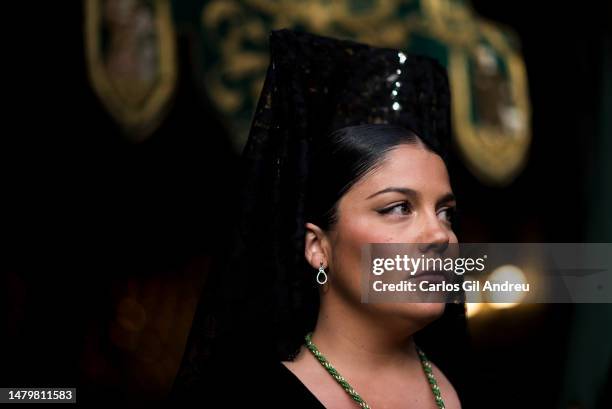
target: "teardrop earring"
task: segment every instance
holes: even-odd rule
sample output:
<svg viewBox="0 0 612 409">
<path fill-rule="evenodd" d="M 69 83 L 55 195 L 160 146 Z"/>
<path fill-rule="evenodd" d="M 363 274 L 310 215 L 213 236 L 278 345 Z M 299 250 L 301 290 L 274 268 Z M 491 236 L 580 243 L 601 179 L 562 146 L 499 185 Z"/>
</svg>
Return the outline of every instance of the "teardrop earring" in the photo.
<svg viewBox="0 0 612 409">
<path fill-rule="evenodd" d="M 323 266 L 323 263 L 322 260 L 316 278 L 317 282 L 321 285 L 325 284 L 327 282 L 328 278 L 327 274 Z"/>
</svg>

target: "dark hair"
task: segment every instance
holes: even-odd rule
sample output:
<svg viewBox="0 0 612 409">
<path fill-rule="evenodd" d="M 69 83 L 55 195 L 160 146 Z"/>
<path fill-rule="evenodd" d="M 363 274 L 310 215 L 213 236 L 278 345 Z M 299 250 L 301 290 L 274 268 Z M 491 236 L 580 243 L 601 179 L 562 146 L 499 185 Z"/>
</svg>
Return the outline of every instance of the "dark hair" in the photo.
<svg viewBox="0 0 612 409">
<path fill-rule="evenodd" d="M 363 124 L 345 127 L 332 132 L 327 138 L 320 138 L 320 143 L 314 147 L 312 158 L 312 165 L 306 197 L 307 201 L 305 215 L 306 219 L 326 231 L 332 229 L 338 218 L 338 201 L 350 188 L 367 174 L 380 166 L 386 154 L 391 150 L 401 144 L 407 144 L 412 145 L 419 144 L 431 151 L 443 155 L 435 146 L 426 144 L 415 132 L 400 126 L 391 124 Z"/>
</svg>

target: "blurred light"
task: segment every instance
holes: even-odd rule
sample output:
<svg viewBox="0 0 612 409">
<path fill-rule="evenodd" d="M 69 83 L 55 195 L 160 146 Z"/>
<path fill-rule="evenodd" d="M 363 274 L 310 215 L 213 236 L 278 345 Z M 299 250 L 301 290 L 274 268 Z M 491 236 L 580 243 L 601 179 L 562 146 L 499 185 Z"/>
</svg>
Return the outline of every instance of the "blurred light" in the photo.
<svg viewBox="0 0 612 409">
<path fill-rule="evenodd" d="M 490 307 L 494 309 L 505 309 L 514 307 L 518 305 L 520 303 L 518 302 L 493 302 L 489 304 Z"/>
<path fill-rule="evenodd" d="M 527 280 L 525 275 L 522 270 L 518 266 L 507 264 L 509 265 L 503 265 L 495 269 L 491 274 L 488 279 L 491 283 L 502 283 L 507 282 L 513 284 L 526 284 Z M 522 301 L 526 294 L 526 293 L 518 291 L 506 292 L 500 292 L 492 291 L 487 293 L 487 301 L 489 302 L 489 306 L 496 309 L 502 309 L 514 307 Z"/>
<path fill-rule="evenodd" d="M 479 292 L 470 292 L 469 295 L 470 302 L 465 302 L 466 308 L 466 314 L 469 319 L 474 316 L 483 310 L 484 304 L 481 302 L 482 298 L 482 294 Z"/>
<path fill-rule="evenodd" d="M 470 318 L 482 311 L 483 305 L 482 303 L 466 303 L 466 309 L 467 317 Z"/>
</svg>

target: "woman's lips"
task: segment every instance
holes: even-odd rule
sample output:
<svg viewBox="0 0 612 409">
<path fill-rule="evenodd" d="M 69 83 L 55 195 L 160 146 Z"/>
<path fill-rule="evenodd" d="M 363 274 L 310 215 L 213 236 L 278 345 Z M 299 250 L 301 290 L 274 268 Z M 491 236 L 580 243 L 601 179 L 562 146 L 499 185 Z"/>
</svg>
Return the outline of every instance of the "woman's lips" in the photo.
<svg viewBox="0 0 612 409">
<path fill-rule="evenodd" d="M 425 281 L 423 280 L 432 281 L 443 281 L 446 277 L 446 275 L 442 272 L 440 271 L 428 270 L 426 271 L 421 271 L 415 274 L 416 275 L 411 275 L 410 274 L 409 279 L 415 279 L 419 281 Z"/>
</svg>

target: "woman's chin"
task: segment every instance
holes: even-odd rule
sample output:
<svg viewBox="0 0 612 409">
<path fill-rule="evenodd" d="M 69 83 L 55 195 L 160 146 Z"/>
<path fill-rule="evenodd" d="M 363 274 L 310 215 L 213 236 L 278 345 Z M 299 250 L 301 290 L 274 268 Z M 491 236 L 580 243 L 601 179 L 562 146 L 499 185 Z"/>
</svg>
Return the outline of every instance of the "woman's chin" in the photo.
<svg viewBox="0 0 612 409">
<path fill-rule="evenodd" d="M 446 303 L 399 303 L 394 305 L 394 309 L 397 315 L 400 317 L 410 321 L 419 323 L 422 325 L 426 325 L 440 317 L 444 312 Z"/>
</svg>

